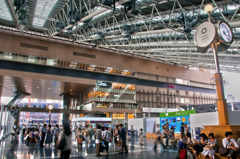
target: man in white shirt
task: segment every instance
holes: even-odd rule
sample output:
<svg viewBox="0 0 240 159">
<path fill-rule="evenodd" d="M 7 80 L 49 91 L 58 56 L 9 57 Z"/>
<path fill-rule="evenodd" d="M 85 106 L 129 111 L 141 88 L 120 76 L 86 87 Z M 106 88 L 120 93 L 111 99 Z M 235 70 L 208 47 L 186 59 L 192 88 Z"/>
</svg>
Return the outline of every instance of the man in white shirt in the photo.
<svg viewBox="0 0 240 159">
<path fill-rule="evenodd" d="M 227 151 L 228 157 L 232 157 L 232 159 L 237 159 L 238 151 L 239 148 L 236 141 L 232 138 L 233 134 L 232 132 L 226 132 L 225 135 L 225 137 L 222 142 L 223 142 L 223 147 L 227 149 Z"/>
</svg>

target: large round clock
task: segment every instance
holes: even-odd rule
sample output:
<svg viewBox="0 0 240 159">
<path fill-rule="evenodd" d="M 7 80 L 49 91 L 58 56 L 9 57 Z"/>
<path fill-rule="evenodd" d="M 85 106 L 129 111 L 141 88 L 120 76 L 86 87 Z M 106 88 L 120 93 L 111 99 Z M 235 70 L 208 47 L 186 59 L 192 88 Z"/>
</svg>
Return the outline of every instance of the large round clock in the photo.
<svg viewBox="0 0 240 159">
<path fill-rule="evenodd" d="M 197 47 L 198 52 L 205 53 L 207 53 L 210 46 L 213 42 L 215 38 L 216 34 L 216 29 L 214 25 L 210 22 L 205 22 L 203 23 L 197 27 L 194 37 L 194 44 L 198 46 Z"/>
<path fill-rule="evenodd" d="M 229 24 L 223 21 L 220 21 L 218 24 L 218 35 L 220 39 L 220 41 L 226 44 L 231 44 L 233 41 L 233 35 L 232 30 Z"/>
</svg>

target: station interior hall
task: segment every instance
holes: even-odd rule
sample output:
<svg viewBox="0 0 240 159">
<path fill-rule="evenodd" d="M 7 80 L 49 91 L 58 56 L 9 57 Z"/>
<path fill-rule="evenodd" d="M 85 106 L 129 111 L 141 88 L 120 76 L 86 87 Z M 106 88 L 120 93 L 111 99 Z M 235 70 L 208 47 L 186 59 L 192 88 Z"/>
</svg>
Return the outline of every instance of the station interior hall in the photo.
<svg viewBox="0 0 240 159">
<path fill-rule="evenodd" d="M 100 158 L 109 159 L 160 158 L 167 159 L 240 158 L 240 26 L 240 0 L 235 0 L 0 0 L 0 159 L 45 159 L 56 158 L 65 159 L 72 158 L 91 159 Z"/>
</svg>

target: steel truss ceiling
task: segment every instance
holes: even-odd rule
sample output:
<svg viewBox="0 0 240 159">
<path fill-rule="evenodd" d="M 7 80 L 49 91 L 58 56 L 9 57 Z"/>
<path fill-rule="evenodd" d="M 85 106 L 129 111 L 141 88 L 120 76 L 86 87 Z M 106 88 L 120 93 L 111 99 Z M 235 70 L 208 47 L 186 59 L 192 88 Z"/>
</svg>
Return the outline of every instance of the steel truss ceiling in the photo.
<svg viewBox="0 0 240 159">
<path fill-rule="evenodd" d="M 137 0 L 13 0 L 0 0 L 0 29 L 38 36 L 51 38 L 78 43 L 109 50 L 116 52 L 149 59 L 150 60 L 168 63 L 189 68 L 196 67 L 211 69 L 215 69 L 213 54 L 211 50 L 205 54 L 198 53 L 196 48 L 193 43 L 193 38 L 196 27 L 203 22 L 207 20 L 208 15 L 203 11 L 203 7 L 209 2 L 214 6 L 214 10 L 211 14 L 212 22 L 216 24 L 220 20 L 225 20 L 232 26 L 235 39 L 234 44 L 225 52 L 219 53 L 220 69 L 227 71 L 240 72 L 240 15 L 239 11 L 240 5 L 239 0 L 230 1 L 228 0 Z"/>
</svg>

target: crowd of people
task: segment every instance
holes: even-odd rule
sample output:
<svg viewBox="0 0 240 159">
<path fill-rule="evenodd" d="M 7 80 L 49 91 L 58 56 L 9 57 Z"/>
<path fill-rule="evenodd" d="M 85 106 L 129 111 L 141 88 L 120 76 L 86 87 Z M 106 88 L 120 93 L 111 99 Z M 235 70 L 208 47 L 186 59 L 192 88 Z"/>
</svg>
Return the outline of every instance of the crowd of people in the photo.
<svg viewBox="0 0 240 159">
<path fill-rule="evenodd" d="M 144 136 L 142 127 L 138 133 L 131 124 L 131 127 L 129 131 L 126 125 L 121 124 L 110 127 L 105 127 L 104 124 L 98 125 L 97 123 L 93 128 L 93 125 L 78 126 L 72 131 L 69 124 L 64 124 L 63 129 L 59 128 L 57 124 L 53 127 L 50 125 L 44 124 L 41 129 L 40 127 L 23 128 L 23 137 L 26 142 L 40 142 L 40 146 L 43 147 L 49 148 L 53 142 L 55 148 L 61 151 L 61 158 L 69 158 L 71 152 L 72 146 L 72 142 L 77 142 L 78 152 L 82 152 L 83 144 L 84 143 L 86 147 L 94 145 L 96 154 L 98 156 L 102 155 L 103 153 L 108 154 L 109 152 L 109 143 L 112 143 L 115 152 L 124 153 L 128 153 L 127 141 L 136 137 L 139 138 L 139 143 L 142 147 L 144 139 L 143 138 Z M 181 136 L 179 142 L 179 148 L 180 146 L 179 156 L 182 149 L 185 154 L 189 149 L 192 154 L 193 158 L 197 159 L 200 155 L 206 158 L 207 156 L 211 159 L 215 159 L 215 153 L 219 153 L 221 155 L 225 155 L 230 158 L 236 159 L 239 151 L 240 139 L 236 142 L 233 138 L 233 132 L 226 132 L 225 137 L 222 141 L 222 147 L 217 146 L 219 145 L 213 133 L 207 135 L 203 133 L 199 134 L 200 140 L 198 140 L 192 136 L 187 125 L 182 123 L 180 130 Z M 169 127 L 168 123 L 162 126 L 162 134 L 159 125 L 157 125 L 156 132 L 157 137 L 154 143 L 154 149 L 156 150 L 159 143 L 161 144 L 163 148 L 167 148 L 172 141 L 178 141 L 175 137 L 175 127 Z"/>
<path fill-rule="evenodd" d="M 71 150 L 72 146 L 71 145 L 73 141 L 77 143 L 78 152 L 81 152 L 83 148 L 83 142 L 86 147 L 95 145 L 96 155 L 99 156 L 104 153 L 109 154 L 109 143 L 112 143 L 115 152 L 124 153 L 128 153 L 127 140 L 131 138 L 138 137 L 140 140 L 139 144 L 143 146 L 143 129 L 140 129 L 139 132 L 133 129 L 132 125 L 130 131 L 128 131 L 127 125 L 120 124 L 112 127 L 105 127 L 104 124 L 98 125 L 97 123 L 93 129 L 93 125 L 77 126 L 72 131 L 69 124 L 65 124 L 61 129 L 57 124 L 53 126 L 45 124 L 42 127 L 38 126 L 33 127 L 29 127 L 23 126 L 22 132 L 23 138 L 25 142 L 31 142 L 40 143 L 40 147 L 44 147 L 50 149 L 53 145 L 56 150 L 61 150 L 61 157 L 65 159 L 69 157 Z M 66 146 L 63 146 L 63 141 Z M 130 135 L 127 133 L 130 132 Z"/>
<path fill-rule="evenodd" d="M 190 132 L 187 132 L 186 135 L 181 138 L 180 145 L 180 149 L 189 149 L 193 156 L 193 158 L 201 158 L 200 156 L 201 154 L 204 158 L 208 157 L 211 159 L 215 159 L 215 154 L 218 153 L 222 156 L 226 156 L 229 158 L 236 159 L 238 155 L 240 143 L 240 138 L 236 141 L 237 140 L 233 139 L 233 133 L 228 131 L 226 132 L 225 133 L 225 138 L 222 139 L 222 145 L 221 147 L 217 146 L 219 145 L 216 138 L 215 139 L 214 133 L 209 133 L 208 136 L 204 133 L 199 134 L 200 140 L 198 140 L 192 136 Z M 186 153 L 186 151 L 182 151 L 185 153 Z M 180 155 L 183 156 L 185 155 Z"/>
</svg>

